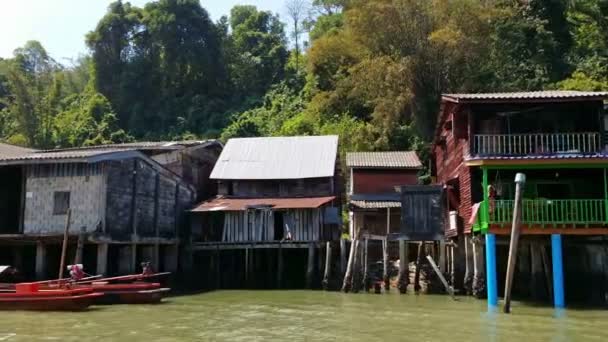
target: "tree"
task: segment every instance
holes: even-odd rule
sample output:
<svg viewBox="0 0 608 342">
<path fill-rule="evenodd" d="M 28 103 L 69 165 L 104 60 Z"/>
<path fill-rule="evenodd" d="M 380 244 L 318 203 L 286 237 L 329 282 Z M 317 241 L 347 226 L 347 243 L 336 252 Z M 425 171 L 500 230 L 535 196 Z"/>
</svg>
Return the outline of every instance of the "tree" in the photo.
<svg viewBox="0 0 608 342">
<path fill-rule="evenodd" d="M 295 63 L 296 69 L 299 69 L 300 47 L 300 38 L 303 32 L 302 22 L 307 14 L 308 6 L 308 2 L 305 0 L 286 0 L 286 6 L 287 12 L 292 22 L 293 27 L 292 36 L 295 40 Z"/>
</svg>

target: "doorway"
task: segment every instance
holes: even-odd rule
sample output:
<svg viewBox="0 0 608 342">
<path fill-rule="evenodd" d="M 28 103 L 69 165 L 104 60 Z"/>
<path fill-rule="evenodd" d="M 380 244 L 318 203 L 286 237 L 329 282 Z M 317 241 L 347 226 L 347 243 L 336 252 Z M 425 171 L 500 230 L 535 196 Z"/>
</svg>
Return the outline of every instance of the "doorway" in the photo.
<svg viewBox="0 0 608 342">
<path fill-rule="evenodd" d="M 22 172 L 22 168 L 18 166 L 4 166 L 0 168 L 0 192 L 0 234 L 12 234 L 20 232 L 20 221 L 22 213 L 22 206 L 24 182 Z"/>
<path fill-rule="evenodd" d="M 284 212 L 274 211 L 274 239 L 275 241 L 279 241 L 283 240 L 285 236 L 284 231 Z"/>
</svg>

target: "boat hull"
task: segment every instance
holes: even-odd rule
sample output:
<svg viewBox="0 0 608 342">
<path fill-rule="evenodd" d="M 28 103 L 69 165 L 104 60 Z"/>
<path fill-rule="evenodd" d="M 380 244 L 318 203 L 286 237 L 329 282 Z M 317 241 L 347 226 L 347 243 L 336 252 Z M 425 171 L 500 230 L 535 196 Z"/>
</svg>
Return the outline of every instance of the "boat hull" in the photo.
<svg viewBox="0 0 608 342">
<path fill-rule="evenodd" d="M 81 311 L 86 310 L 89 306 L 93 304 L 96 299 L 102 297 L 102 294 L 98 293 L 83 293 L 85 294 L 71 295 L 60 295 L 26 296 L 28 295 L 20 296 L 0 297 L 0 310 L 17 310 L 40 311 Z"/>
</svg>

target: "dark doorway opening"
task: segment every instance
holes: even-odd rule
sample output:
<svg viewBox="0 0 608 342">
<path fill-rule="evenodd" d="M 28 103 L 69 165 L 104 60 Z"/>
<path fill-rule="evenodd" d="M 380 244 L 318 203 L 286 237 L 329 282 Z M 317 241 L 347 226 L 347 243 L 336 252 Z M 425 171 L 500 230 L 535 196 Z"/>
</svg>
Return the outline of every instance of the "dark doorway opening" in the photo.
<svg viewBox="0 0 608 342">
<path fill-rule="evenodd" d="M 23 184 L 22 169 L 18 166 L 8 166 L 4 167 L 0 167 L 0 190 L 0 234 L 8 234 L 19 233 L 20 229 L 20 221 L 22 210 Z"/>
<path fill-rule="evenodd" d="M 284 213 L 282 212 L 275 211 L 274 214 L 274 240 L 279 241 L 283 240 L 284 236 Z"/>
</svg>

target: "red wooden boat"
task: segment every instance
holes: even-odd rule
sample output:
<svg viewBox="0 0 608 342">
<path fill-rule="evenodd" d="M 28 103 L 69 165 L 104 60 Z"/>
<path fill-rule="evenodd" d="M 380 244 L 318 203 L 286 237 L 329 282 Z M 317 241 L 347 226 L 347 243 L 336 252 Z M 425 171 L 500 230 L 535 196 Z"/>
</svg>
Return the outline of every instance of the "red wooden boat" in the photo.
<svg viewBox="0 0 608 342">
<path fill-rule="evenodd" d="M 84 310 L 93 304 L 94 300 L 104 295 L 93 291 L 92 287 L 75 289 L 40 290 L 37 284 L 33 283 L 21 283 L 16 285 L 15 289 L 10 292 L 0 293 L 0 310 L 24 310 L 47 311 L 80 311 Z"/>
</svg>

